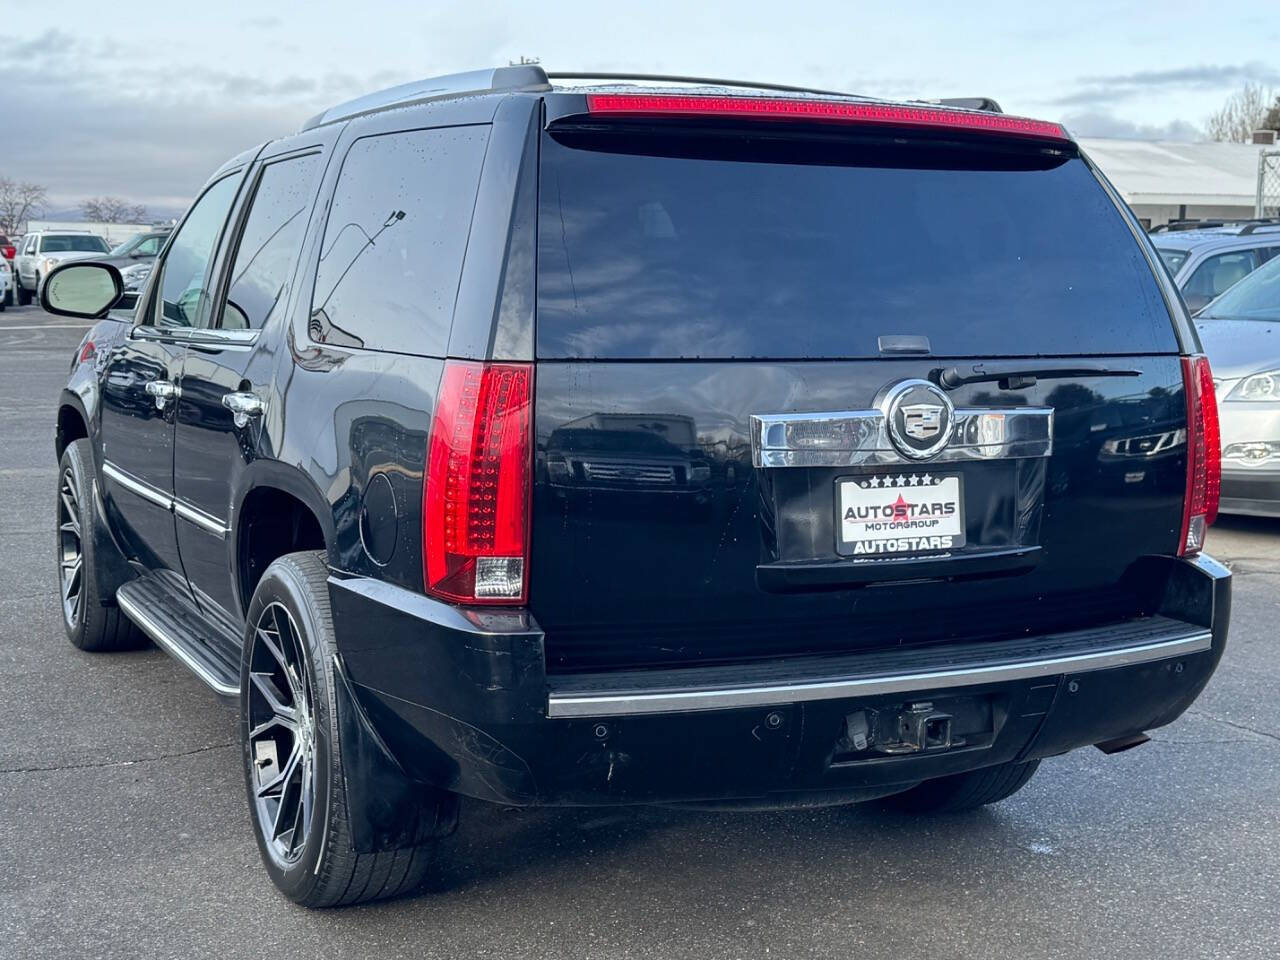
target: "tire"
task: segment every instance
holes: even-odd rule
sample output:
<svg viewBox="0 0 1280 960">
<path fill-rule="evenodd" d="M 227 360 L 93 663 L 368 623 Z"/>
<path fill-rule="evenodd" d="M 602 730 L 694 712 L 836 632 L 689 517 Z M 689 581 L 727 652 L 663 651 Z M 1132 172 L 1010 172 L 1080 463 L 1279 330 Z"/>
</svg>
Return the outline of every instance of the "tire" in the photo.
<svg viewBox="0 0 1280 960">
<path fill-rule="evenodd" d="M 16 295 L 19 306 L 27 306 L 31 304 L 33 299 L 33 294 L 24 287 L 20 279 L 16 279 Z"/>
<path fill-rule="evenodd" d="M 923 814 L 943 814 L 965 812 L 1006 799 L 1024 786 L 1036 771 L 1040 761 L 1035 760 L 1022 763 L 1009 763 L 926 781 L 907 791 L 884 798 L 879 803 L 884 807 L 906 813 Z"/>
<path fill-rule="evenodd" d="M 273 882 L 288 899 L 307 907 L 340 906 L 398 896 L 420 887 L 434 858 L 436 842 L 390 851 L 358 853 L 353 849 L 351 824 L 361 812 L 353 809 L 346 793 L 342 745 L 337 720 L 334 674 L 335 638 L 327 586 L 328 570 L 323 552 L 292 553 L 276 560 L 265 571 L 250 602 L 241 667 L 241 741 L 247 795 L 260 855 Z M 445 815 L 455 801 L 447 794 L 424 791 L 424 814 Z M 280 724 L 278 705 L 288 699 L 303 733 L 293 734 Z M 310 815 L 303 800 L 309 783 L 311 791 Z"/>
<path fill-rule="evenodd" d="M 80 650 L 95 652 L 135 649 L 147 645 L 146 638 L 115 603 L 114 593 L 105 596 L 99 583 L 96 548 L 100 522 L 93 498 L 91 447 L 87 439 L 77 439 L 67 446 L 59 462 L 55 508 L 55 555 L 64 628 L 71 643 Z"/>
</svg>

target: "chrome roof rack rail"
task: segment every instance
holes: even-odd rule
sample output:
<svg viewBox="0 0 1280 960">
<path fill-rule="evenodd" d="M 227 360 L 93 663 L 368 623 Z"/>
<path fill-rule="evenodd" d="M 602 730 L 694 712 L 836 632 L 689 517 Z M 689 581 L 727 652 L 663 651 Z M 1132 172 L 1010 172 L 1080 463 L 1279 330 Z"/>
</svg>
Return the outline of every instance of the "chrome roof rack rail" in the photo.
<svg viewBox="0 0 1280 960">
<path fill-rule="evenodd" d="M 307 130 L 329 123 L 388 108 L 445 97 L 508 90 L 546 90 L 550 88 L 546 72 L 537 64 L 523 64 L 479 70 L 422 79 L 368 94 L 335 106 L 309 119 L 300 129 Z"/>
<path fill-rule="evenodd" d="M 550 72 L 545 75 L 551 80 L 587 80 L 632 81 L 682 83 L 712 86 L 741 88 L 845 97 L 855 97 L 859 95 L 844 92 L 806 87 L 760 82 L 676 75 L 586 71 L 588 72 Z"/>
</svg>

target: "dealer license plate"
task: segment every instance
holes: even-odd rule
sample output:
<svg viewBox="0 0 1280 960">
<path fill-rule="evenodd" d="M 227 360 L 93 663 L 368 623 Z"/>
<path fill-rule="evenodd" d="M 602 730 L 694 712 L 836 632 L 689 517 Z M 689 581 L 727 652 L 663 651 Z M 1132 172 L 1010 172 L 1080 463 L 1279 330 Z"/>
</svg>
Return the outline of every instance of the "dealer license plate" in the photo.
<svg viewBox="0 0 1280 960">
<path fill-rule="evenodd" d="M 966 543 L 961 476 L 957 475 L 937 475 L 928 473 L 871 476 L 837 481 L 838 553 L 861 557 L 896 556 L 952 550 L 962 547 Z"/>
</svg>

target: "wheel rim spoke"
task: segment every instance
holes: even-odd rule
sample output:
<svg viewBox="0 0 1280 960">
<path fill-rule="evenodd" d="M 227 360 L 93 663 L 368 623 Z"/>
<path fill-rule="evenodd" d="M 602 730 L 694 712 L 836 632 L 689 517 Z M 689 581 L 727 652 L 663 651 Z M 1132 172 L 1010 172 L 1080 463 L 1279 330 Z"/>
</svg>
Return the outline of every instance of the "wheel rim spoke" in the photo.
<svg viewBox="0 0 1280 960">
<path fill-rule="evenodd" d="M 284 766 L 273 778 L 257 787 L 259 796 L 266 797 L 279 796 L 282 800 L 288 786 L 288 782 L 296 770 L 302 750 L 294 748 Z"/>
<path fill-rule="evenodd" d="M 275 714 L 250 730 L 249 735 L 250 739 L 255 739 L 274 727 L 280 727 L 296 737 L 297 728 L 296 721 Z"/>
<path fill-rule="evenodd" d="M 268 675 L 260 673 L 251 673 L 250 678 L 255 687 L 267 701 L 270 708 L 276 717 L 296 723 L 297 719 L 297 711 L 291 706 L 284 703 L 280 698 L 274 683 Z"/>
</svg>

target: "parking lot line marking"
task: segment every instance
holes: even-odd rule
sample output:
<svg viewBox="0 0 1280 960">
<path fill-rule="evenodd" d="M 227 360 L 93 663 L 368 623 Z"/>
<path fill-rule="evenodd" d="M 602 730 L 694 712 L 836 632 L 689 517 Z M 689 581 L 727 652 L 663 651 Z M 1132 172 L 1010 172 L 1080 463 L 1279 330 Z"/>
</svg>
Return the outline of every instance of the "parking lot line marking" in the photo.
<svg viewBox="0 0 1280 960">
<path fill-rule="evenodd" d="M 94 324 L 49 324 L 19 325 L 7 326 L 0 323 L 0 332 L 7 331 L 21 331 L 51 329 L 90 329 Z"/>
</svg>

